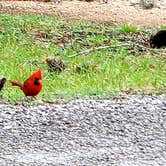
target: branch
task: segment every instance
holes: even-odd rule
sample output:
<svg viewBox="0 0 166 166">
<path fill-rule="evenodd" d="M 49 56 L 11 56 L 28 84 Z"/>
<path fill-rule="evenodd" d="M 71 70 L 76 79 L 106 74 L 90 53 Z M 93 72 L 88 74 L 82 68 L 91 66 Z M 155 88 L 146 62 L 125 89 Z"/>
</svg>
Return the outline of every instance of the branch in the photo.
<svg viewBox="0 0 166 166">
<path fill-rule="evenodd" d="M 97 47 L 88 49 L 74 54 L 70 56 L 67 57 L 72 58 L 77 56 L 80 55 L 86 55 L 90 53 L 91 52 L 98 50 L 100 50 L 108 48 L 116 48 L 124 46 L 135 46 L 143 48 L 146 50 L 151 51 L 156 54 L 158 54 L 162 52 L 158 51 L 161 49 L 155 49 L 146 47 L 142 45 L 134 43 L 122 43 L 118 45 L 109 46 L 111 45 L 101 46 Z M 166 56 L 166 54 L 162 53 L 164 56 L 165 54 Z"/>
<path fill-rule="evenodd" d="M 93 48 L 88 49 L 74 54 L 70 56 L 67 56 L 70 58 L 75 57 L 79 55 L 85 55 L 91 52 L 98 50 L 109 48 L 115 48 L 125 46 L 131 46 L 128 44 L 125 44 L 121 45 L 117 45 L 111 46 L 105 45 L 107 46 L 101 46 Z"/>
</svg>

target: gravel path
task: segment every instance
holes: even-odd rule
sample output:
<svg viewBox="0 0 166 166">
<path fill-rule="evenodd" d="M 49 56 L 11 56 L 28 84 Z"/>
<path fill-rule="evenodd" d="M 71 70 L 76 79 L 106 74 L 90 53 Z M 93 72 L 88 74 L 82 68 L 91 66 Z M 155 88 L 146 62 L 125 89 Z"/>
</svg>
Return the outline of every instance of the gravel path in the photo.
<svg viewBox="0 0 166 166">
<path fill-rule="evenodd" d="M 107 100 L 93 99 L 83 99 L 73 100 L 64 104 L 50 104 L 29 107 L 8 105 L 1 103 L 0 108 L 0 166 L 7 166 L 63 166 L 110 166 L 114 165 L 121 166 L 151 166 L 166 165 L 166 95 L 152 96 L 129 95 L 121 97 L 106 99 Z"/>
<path fill-rule="evenodd" d="M 58 4 L 53 3 L 49 2 L 23 1 L 17 1 L 0 1 L 0 13 L 26 14 L 38 14 L 58 16 L 58 17 L 70 19 L 89 20 L 89 21 L 106 23 L 113 24 L 124 24 L 124 23 L 137 25 L 155 28 L 159 28 L 161 26 L 166 26 L 166 0 L 161 0 L 158 2 L 158 6 L 148 10 L 144 10 L 136 6 L 131 5 L 131 0 L 107 0 L 110 2 L 107 4 L 96 2 L 84 2 L 76 0 L 62 0 L 62 3 Z"/>
</svg>

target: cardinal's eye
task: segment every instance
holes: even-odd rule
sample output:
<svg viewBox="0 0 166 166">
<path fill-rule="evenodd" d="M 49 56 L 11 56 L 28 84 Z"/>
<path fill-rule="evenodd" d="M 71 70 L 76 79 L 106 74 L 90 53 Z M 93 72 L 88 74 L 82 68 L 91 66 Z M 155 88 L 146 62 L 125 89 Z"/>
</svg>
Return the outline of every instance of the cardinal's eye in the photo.
<svg viewBox="0 0 166 166">
<path fill-rule="evenodd" d="M 39 78 L 35 77 L 34 81 L 34 85 L 40 85 Z"/>
</svg>

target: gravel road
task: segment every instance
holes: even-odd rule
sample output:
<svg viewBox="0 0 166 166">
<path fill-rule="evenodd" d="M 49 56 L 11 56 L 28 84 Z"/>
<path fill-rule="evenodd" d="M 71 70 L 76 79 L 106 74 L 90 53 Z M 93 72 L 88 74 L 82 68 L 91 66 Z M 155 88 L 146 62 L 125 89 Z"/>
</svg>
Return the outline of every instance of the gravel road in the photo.
<svg viewBox="0 0 166 166">
<path fill-rule="evenodd" d="M 96 22 L 119 25 L 120 24 L 132 24 L 140 26 L 147 27 L 155 28 L 159 29 L 159 27 L 166 25 L 166 0 L 155 0 L 156 4 L 154 8 L 148 9 L 143 9 L 136 3 L 134 3 L 138 5 L 134 5 L 133 1 L 138 2 L 141 0 L 108 0 L 109 3 L 101 3 L 105 0 L 94 0 L 93 2 L 84 2 L 84 0 L 51 0 L 52 1 L 61 1 L 63 2 L 58 4 L 50 2 L 39 2 L 43 0 L 31 1 L 20 1 L 10 0 L 8 1 L 4 0 L 0 2 L 0 13 L 21 14 L 38 14 L 56 16 L 61 18 L 71 19 L 86 20 Z M 97 3 L 96 1 L 101 1 Z M 44 0 L 47 1 L 51 1 L 49 0 Z M 146 0 L 149 1 L 151 0 Z"/>
<path fill-rule="evenodd" d="M 48 104 L 36 106 L 28 106 L 30 107 L 8 105 L 1 103 L 0 106 L 0 165 L 3 166 L 113 166 L 159 166 L 166 165 L 166 95 L 151 96 L 131 95 L 124 96 L 101 100 L 102 99 L 82 99 L 72 100 L 67 103 L 59 104 Z"/>
</svg>

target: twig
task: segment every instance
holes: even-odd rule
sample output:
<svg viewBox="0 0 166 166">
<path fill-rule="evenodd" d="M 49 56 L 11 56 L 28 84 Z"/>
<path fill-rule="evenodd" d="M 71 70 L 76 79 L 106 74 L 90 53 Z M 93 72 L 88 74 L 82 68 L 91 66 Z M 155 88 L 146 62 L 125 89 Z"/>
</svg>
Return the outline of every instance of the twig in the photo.
<svg viewBox="0 0 166 166">
<path fill-rule="evenodd" d="M 109 45 L 103 46 L 101 46 L 93 48 L 88 49 L 74 54 L 68 57 L 70 58 L 75 57 L 79 55 L 85 55 L 91 52 L 98 50 L 109 48 L 115 48 L 125 46 L 131 46 L 128 44 L 122 44 L 124 45 L 119 45 L 109 46 L 111 45 L 107 46 Z"/>
<path fill-rule="evenodd" d="M 101 46 L 93 48 L 88 49 L 74 54 L 68 57 L 70 58 L 77 57 L 75 56 L 82 55 L 86 55 L 90 53 L 91 52 L 98 50 L 100 50 L 108 48 L 116 48 L 124 46 L 135 46 L 143 48 L 147 50 L 151 51 L 156 54 L 159 54 L 159 50 L 157 49 L 149 48 L 139 44 L 133 43 L 134 44 L 130 43 L 120 43 L 122 44 L 111 46 L 112 45 Z M 166 55 L 166 54 L 162 54 L 165 55 Z"/>
<path fill-rule="evenodd" d="M 142 45 L 138 44 L 134 44 L 134 45 L 145 49 L 149 51 L 151 51 L 155 54 L 157 54 L 161 53 L 159 54 L 163 53 L 161 54 L 165 56 L 166 54 L 166 52 L 162 53 L 164 52 L 160 52 L 166 49 L 161 49 L 163 50 L 159 49 L 146 47 Z"/>
</svg>

